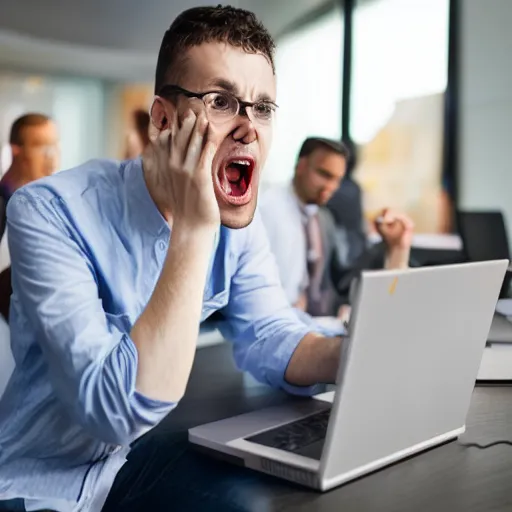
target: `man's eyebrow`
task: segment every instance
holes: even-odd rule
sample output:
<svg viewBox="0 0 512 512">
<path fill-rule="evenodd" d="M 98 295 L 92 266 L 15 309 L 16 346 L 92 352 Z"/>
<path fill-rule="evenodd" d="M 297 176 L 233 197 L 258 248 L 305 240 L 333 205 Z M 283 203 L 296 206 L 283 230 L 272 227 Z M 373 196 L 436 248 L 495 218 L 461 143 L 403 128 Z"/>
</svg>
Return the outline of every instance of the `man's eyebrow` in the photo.
<svg viewBox="0 0 512 512">
<path fill-rule="evenodd" d="M 239 97 L 239 90 L 236 84 L 229 80 L 221 78 L 215 78 L 208 82 L 208 87 L 212 87 L 221 89 L 227 91 L 235 96 Z M 259 93 L 256 99 L 256 102 L 265 102 L 275 104 L 275 102 L 269 94 L 265 93 Z"/>
<path fill-rule="evenodd" d="M 259 93 L 256 99 L 256 102 L 261 102 L 270 103 L 276 105 L 275 101 L 273 100 L 269 94 L 265 93 Z"/>
<path fill-rule="evenodd" d="M 321 167 L 316 167 L 316 171 L 321 174 L 328 176 L 331 178 L 336 178 L 337 176 L 328 170 Z"/>
<path fill-rule="evenodd" d="M 215 78 L 208 82 L 208 87 L 214 87 L 222 89 L 236 96 L 239 93 L 238 88 L 235 83 L 229 80 L 221 78 Z"/>
</svg>

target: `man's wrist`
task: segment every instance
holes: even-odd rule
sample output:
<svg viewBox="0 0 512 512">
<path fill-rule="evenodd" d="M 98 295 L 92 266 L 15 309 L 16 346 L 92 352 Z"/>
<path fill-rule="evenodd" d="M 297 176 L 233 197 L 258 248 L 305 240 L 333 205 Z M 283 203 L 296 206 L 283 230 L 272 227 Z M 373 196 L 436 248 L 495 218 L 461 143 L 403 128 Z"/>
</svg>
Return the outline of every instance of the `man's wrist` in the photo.
<svg viewBox="0 0 512 512">
<path fill-rule="evenodd" d="M 180 244 L 211 244 L 215 238 L 217 231 L 218 233 L 219 226 L 215 225 L 192 225 L 185 221 L 178 221 L 174 220 L 172 226 L 172 230 L 171 243 Z"/>
<path fill-rule="evenodd" d="M 315 333 L 309 333 L 300 342 L 292 356 L 285 374 L 285 379 L 289 384 L 297 386 L 309 386 L 317 384 L 328 384 L 335 383 L 338 369 L 341 350 L 342 337 L 325 337 Z"/>
<path fill-rule="evenodd" d="M 395 248 L 387 249 L 386 253 L 385 260 L 384 268 L 389 270 L 392 269 L 403 269 L 409 267 L 410 252 L 410 248 L 400 248 Z"/>
</svg>

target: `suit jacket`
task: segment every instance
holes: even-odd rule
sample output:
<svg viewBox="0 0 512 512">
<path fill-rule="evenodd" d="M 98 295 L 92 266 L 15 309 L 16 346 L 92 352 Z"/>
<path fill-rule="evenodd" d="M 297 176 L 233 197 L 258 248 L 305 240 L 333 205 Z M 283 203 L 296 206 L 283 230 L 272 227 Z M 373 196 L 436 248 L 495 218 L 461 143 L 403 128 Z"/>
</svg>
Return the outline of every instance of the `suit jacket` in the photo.
<svg viewBox="0 0 512 512">
<path fill-rule="evenodd" d="M 349 174 L 343 180 L 341 185 L 329 201 L 326 206 L 332 215 L 336 226 L 343 232 L 347 241 L 349 261 L 353 262 L 368 248 L 366 223 L 364 217 L 362 203 L 362 192 L 360 187 Z"/>
<path fill-rule="evenodd" d="M 8 324 L 9 319 L 10 299 L 12 294 L 11 277 L 11 267 L 9 266 L 0 273 L 0 313 L 4 318 Z M 6 209 L 8 198 L 0 188 L 0 242 L 5 234 L 6 222 Z"/>
<path fill-rule="evenodd" d="M 330 304 L 329 311 L 325 313 L 334 316 L 341 305 L 350 303 L 350 287 L 354 279 L 358 279 L 363 270 L 380 269 L 384 267 L 385 251 L 382 243 L 366 248 L 353 262 L 350 251 L 350 237 L 346 230 L 336 226 L 333 216 L 327 208 L 320 208 L 318 214 L 319 221 L 322 234 L 323 249 L 325 257 L 321 288 L 323 293 L 328 295 Z"/>
<path fill-rule="evenodd" d="M 267 231 L 271 250 L 275 257 L 281 282 L 290 303 L 294 304 L 298 301 L 303 288 L 304 276 L 307 272 L 306 241 L 303 216 L 299 202 L 292 186 L 271 187 L 263 194 L 259 203 L 259 209 Z M 323 265 L 321 283 L 321 289 L 327 303 L 323 314 L 327 316 L 335 315 L 340 305 L 349 302 L 350 285 L 353 279 L 358 277 L 362 270 L 383 268 L 384 254 L 382 245 L 366 248 L 354 262 L 351 258 L 349 233 L 344 228 L 336 226 L 332 215 L 327 208 L 319 208 L 318 212 L 323 248 Z"/>
</svg>

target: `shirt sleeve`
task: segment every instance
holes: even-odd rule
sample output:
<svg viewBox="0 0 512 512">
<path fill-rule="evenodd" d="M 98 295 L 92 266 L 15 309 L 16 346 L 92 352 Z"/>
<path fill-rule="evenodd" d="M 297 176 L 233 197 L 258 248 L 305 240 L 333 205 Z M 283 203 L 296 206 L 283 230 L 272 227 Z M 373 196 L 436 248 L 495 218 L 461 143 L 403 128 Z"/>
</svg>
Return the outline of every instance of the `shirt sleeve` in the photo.
<svg viewBox="0 0 512 512">
<path fill-rule="evenodd" d="M 92 263 L 73 228 L 62 213 L 63 209 L 59 199 L 42 199 L 28 191 L 20 190 L 10 200 L 7 208 L 14 304 L 21 314 L 21 322 L 28 322 L 48 367 L 49 378 L 58 397 L 68 408 L 73 418 L 91 435 L 107 443 L 127 445 L 159 422 L 176 404 L 149 399 L 135 391 L 135 382 L 138 362 L 136 349 L 129 335 L 131 327 L 123 315 L 107 314 L 103 308 L 96 274 Z"/>
<path fill-rule="evenodd" d="M 275 261 L 271 253 L 261 217 L 257 214 L 249 228 L 238 259 L 238 267 L 232 279 L 229 303 L 223 312 L 226 320 L 219 325 L 219 329 L 224 336 L 234 344 L 234 357 L 239 368 L 248 371 L 258 380 L 277 388 L 281 388 L 293 394 L 310 395 L 320 391 L 319 386 L 299 387 L 290 385 L 284 377 L 288 365 L 293 353 L 300 342 L 312 329 L 298 317 L 297 311 L 290 306 L 281 287 Z"/>
</svg>

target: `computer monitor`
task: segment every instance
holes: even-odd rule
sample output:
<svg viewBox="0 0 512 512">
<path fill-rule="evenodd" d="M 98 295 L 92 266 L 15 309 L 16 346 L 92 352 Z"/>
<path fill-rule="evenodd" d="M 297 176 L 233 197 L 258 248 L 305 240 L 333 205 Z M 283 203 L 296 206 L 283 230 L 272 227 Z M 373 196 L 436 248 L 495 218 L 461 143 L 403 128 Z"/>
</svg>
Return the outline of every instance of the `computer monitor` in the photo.
<svg viewBox="0 0 512 512">
<path fill-rule="evenodd" d="M 503 214 L 499 211 L 458 211 L 456 215 L 457 227 L 462 240 L 464 254 L 467 261 L 486 261 L 498 259 L 506 259 L 510 260 L 510 252 L 506 226 Z M 507 272 L 500 295 L 501 299 L 507 296 L 511 278 L 511 273 Z"/>
</svg>

